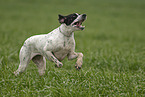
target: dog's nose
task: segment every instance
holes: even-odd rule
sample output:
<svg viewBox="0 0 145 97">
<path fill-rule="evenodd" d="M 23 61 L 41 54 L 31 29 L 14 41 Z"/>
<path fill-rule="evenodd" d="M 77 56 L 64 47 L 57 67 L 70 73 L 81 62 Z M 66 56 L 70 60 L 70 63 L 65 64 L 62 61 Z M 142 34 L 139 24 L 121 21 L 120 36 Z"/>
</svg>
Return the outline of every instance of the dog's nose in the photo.
<svg viewBox="0 0 145 97">
<path fill-rule="evenodd" d="M 82 17 L 84 20 L 86 18 L 86 14 L 83 14 Z"/>
</svg>

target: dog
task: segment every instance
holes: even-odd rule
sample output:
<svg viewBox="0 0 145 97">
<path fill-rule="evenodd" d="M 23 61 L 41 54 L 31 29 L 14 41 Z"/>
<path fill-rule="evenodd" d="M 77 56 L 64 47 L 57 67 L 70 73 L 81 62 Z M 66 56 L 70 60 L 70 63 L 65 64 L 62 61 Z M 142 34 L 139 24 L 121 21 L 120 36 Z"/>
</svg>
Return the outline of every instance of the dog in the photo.
<svg viewBox="0 0 145 97">
<path fill-rule="evenodd" d="M 65 16 L 61 15 L 57 15 L 59 16 L 59 22 L 61 25 L 57 28 L 50 32 L 51 33 L 40 35 L 36 35 L 31 37 L 26 40 L 21 48 L 19 55 L 20 63 L 18 68 L 14 73 L 16 76 L 20 74 L 25 71 L 26 68 L 30 61 L 31 60 L 37 65 L 39 74 L 40 76 L 45 74 L 46 66 L 46 59 L 50 61 L 54 62 L 56 67 L 61 67 L 64 65 L 60 62 L 67 56 L 68 60 L 71 60 L 77 58 L 76 64 L 75 67 L 78 70 L 80 70 L 83 62 L 83 54 L 81 53 L 76 53 L 75 50 L 75 44 L 74 35 L 74 31 L 82 30 L 86 27 L 81 25 L 86 19 L 87 15 L 85 14 L 81 14 L 75 13 Z"/>
</svg>

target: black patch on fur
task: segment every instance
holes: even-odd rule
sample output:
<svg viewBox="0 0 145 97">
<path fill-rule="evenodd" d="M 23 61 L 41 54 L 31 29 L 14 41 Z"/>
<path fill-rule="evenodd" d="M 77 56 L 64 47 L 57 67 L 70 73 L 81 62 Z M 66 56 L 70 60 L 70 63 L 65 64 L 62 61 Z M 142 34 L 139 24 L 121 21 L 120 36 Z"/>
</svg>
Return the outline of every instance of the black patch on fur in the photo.
<svg viewBox="0 0 145 97">
<path fill-rule="evenodd" d="M 65 16 L 59 15 L 59 21 L 62 21 L 60 20 L 64 19 L 64 22 L 60 22 L 61 23 L 65 23 L 67 26 L 71 24 L 78 16 L 78 15 L 74 13 L 75 14 L 71 14 L 67 16 Z"/>
<path fill-rule="evenodd" d="M 66 17 L 66 18 L 64 22 L 66 25 L 69 25 L 79 16 L 75 14 L 71 14 L 67 16 Z"/>
</svg>

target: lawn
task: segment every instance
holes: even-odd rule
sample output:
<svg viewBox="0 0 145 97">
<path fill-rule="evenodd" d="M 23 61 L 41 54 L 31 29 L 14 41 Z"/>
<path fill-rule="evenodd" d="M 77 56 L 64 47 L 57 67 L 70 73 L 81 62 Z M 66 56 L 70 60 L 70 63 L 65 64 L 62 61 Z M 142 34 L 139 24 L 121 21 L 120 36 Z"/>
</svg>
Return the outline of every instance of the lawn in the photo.
<svg viewBox="0 0 145 97">
<path fill-rule="evenodd" d="M 145 0 L 0 0 L 0 73 L 0 96 L 7 97 L 13 96 L 18 97 L 86 97 L 107 97 L 105 96 L 114 97 L 145 97 Z M 83 23 L 86 27 L 84 31 L 79 31 L 75 32 L 76 52 L 82 52 L 84 55 L 84 62 L 81 71 L 76 71 L 74 67 L 76 60 L 68 61 L 67 58 L 61 62 L 64 64 L 62 68 L 55 68 L 55 64 L 51 62 L 47 61 L 47 65 L 46 74 L 43 76 L 39 76 L 37 68 L 32 61 L 24 73 L 17 77 L 14 76 L 13 72 L 18 68 L 19 62 L 19 51 L 24 42 L 28 37 L 39 34 L 44 34 L 48 33 L 60 25 L 58 21 L 58 14 L 67 15 L 75 12 L 80 13 L 87 13 L 87 20 Z"/>
</svg>

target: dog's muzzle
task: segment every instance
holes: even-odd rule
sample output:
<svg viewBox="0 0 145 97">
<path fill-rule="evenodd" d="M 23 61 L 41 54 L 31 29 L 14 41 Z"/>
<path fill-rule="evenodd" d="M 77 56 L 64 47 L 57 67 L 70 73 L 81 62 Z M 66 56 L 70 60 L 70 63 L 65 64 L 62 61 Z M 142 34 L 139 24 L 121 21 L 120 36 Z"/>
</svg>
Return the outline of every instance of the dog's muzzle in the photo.
<svg viewBox="0 0 145 97">
<path fill-rule="evenodd" d="M 86 20 L 87 15 L 86 14 L 82 14 L 77 22 L 76 21 L 73 25 L 81 30 L 82 30 L 86 27 L 81 25 L 83 24 L 82 23 Z"/>
</svg>

